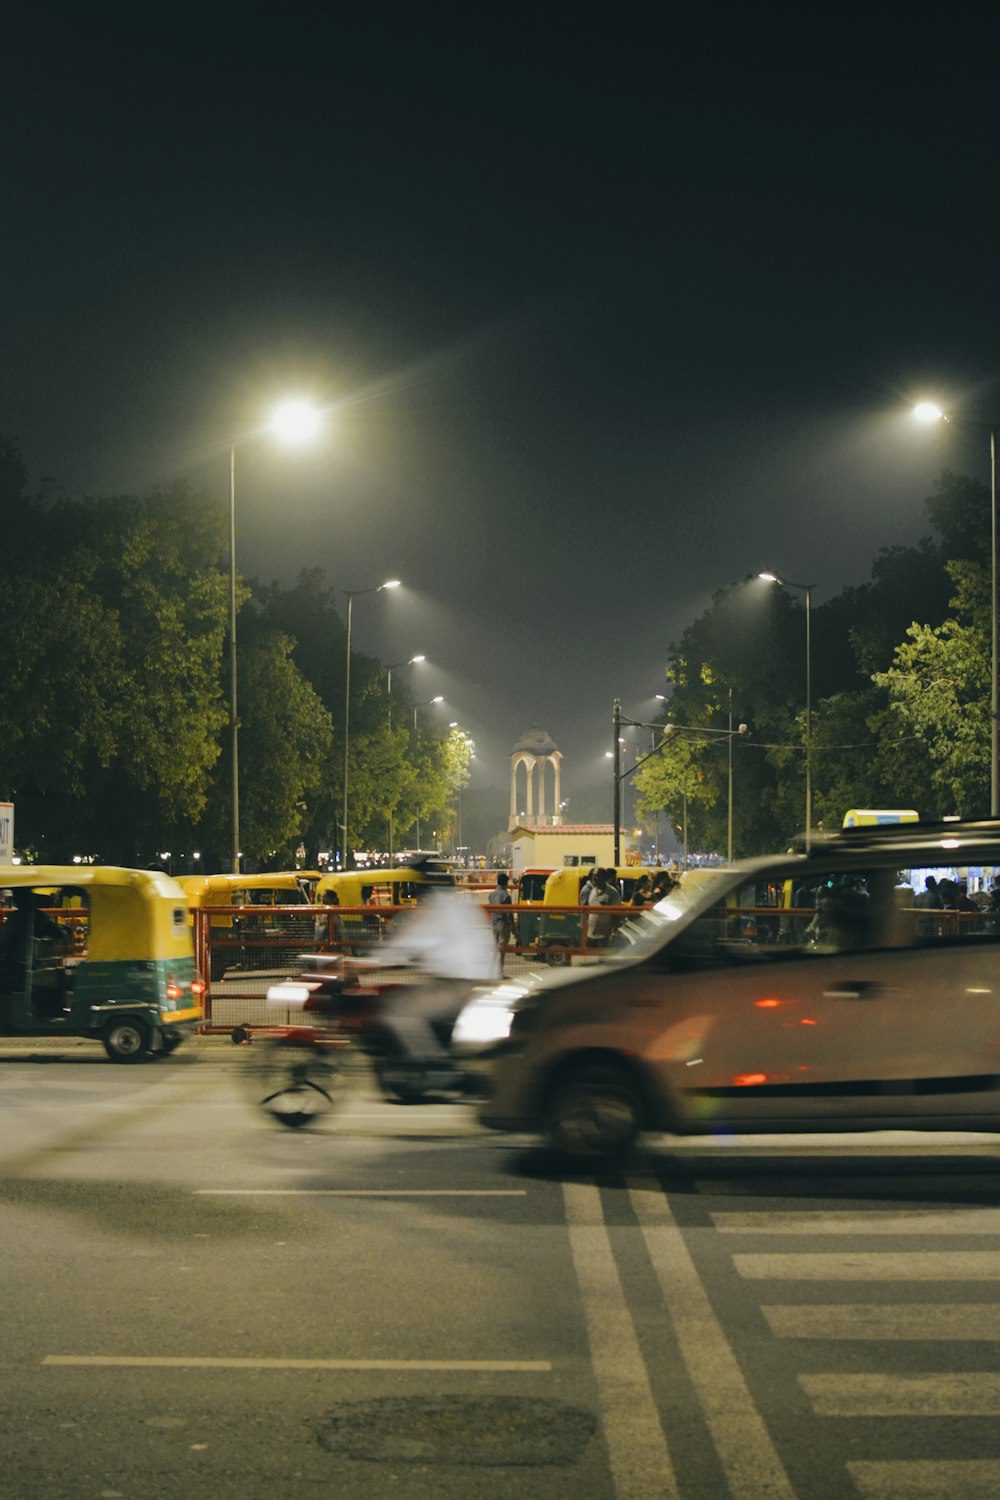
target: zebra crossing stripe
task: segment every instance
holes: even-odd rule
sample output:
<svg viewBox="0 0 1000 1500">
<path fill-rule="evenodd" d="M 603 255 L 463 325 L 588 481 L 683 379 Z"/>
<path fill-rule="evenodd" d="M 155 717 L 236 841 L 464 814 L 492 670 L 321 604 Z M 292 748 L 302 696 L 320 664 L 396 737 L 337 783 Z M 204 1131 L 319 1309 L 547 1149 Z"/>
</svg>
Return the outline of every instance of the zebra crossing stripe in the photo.
<svg viewBox="0 0 1000 1500">
<path fill-rule="evenodd" d="M 802 1374 L 798 1378 L 817 1415 L 832 1417 L 900 1417 L 911 1418 L 1000 1416 L 1000 1375 L 979 1371 L 964 1373 L 946 1373 L 916 1376 L 900 1376 L 881 1374 Z"/>
<path fill-rule="evenodd" d="M 984 1208 L 951 1212 L 934 1210 L 893 1213 L 881 1209 L 866 1214 L 853 1211 L 804 1211 L 716 1212 L 711 1215 L 715 1228 L 723 1233 L 807 1234 L 812 1235 L 939 1235 L 1000 1234 L 1000 1209 Z"/>
<path fill-rule="evenodd" d="M 941 1500 L 941 1496 L 954 1496 L 964 1500 L 995 1500 L 1000 1493 L 1000 1460 L 960 1460 L 956 1461 L 864 1461 L 848 1462 L 847 1469 L 862 1500 Z"/>
<path fill-rule="evenodd" d="M 957 1255 L 953 1252 L 914 1251 L 901 1253 L 844 1251 L 839 1253 L 817 1253 L 735 1254 L 733 1260 L 738 1274 L 746 1279 L 853 1281 L 890 1281 L 901 1283 L 932 1280 L 965 1281 L 977 1280 L 996 1281 L 1000 1276 L 1000 1251 L 970 1251 Z"/>
<path fill-rule="evenodd" d="M 797 1339 L 891 1341 L 895 1340 L 1000 1341 L 1000 1306 L 993 1304 L 881 1304 L 782 1305 L 766 1306 L 761 1309 L 775 1337 Z"/>
</svg>

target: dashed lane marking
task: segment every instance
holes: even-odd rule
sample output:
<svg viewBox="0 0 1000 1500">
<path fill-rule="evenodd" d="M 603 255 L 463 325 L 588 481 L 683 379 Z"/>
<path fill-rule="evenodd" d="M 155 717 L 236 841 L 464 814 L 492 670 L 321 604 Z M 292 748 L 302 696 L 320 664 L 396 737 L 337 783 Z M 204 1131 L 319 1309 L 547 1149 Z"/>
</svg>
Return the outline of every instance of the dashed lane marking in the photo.
<svg viewBox="0 0 1000 1500">
<path fill-rule="evenodd" d="M 503 1198 L 526 1197 L 526 1190 L 428 1189 L 248 1189 L 196 1189 L 194 1195 L 211 1196 L 303 1196 L 441 1198 Z"/>
<path fill-rule="evenodd" d="M 52 1367 L 183 1369 L 380 1371 L 403 1372 L 547 1373 L 554 1368 L 550 1361 L 481 1360 L 426 1360 L 220 1357 L 196 1356 L 130 1356 L 49 1354 L 43 1358 L 42 1365 Z"/>
</svg>

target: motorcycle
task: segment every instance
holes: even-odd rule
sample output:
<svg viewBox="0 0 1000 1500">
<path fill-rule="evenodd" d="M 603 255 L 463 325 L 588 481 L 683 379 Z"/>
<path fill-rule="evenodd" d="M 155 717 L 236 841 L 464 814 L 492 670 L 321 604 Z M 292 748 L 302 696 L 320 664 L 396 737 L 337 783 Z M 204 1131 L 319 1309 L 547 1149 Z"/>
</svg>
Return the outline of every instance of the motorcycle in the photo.
<svg viewBox="0 0 1000 1500">
<path fill-rule="evenodd" d="M 364 984 L 365 971 L 384 967 L 376 961 L 322 953 L 306 955 L 299 978 L 280 982 L 267 989 L 268 1002 L 299 1012 L 302 1020 L 256 1033 L 247 1025 L 236 1026 L 231 1034 L 233 1041 L 251 1049 L 243 1074 L 256 1103 L 282 1125 L 295 1129 L 313 1124 L 334 1107 L 345 1086 L 344 1074 L 359 1053 L 367 1059 L 383 1096 L 397 1103 L 416 1104 L 442 1098 L 463 1099 L 474 1095 L 477 1085 L 449 1055 L 452 1029 L 471 992 L 468 982 L 409 975 L 410 982 L 393 981 Z"/>
</svg>

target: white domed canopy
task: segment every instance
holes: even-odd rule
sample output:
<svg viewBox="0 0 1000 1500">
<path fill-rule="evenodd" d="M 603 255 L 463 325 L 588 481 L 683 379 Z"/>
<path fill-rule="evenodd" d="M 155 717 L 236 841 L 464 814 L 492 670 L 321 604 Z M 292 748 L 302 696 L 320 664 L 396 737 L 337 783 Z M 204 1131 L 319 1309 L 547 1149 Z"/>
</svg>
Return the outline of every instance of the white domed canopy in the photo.
<svg viewBox="0 0 1000 1500">
<path fill-rule="evenodd" d="M 557 823 L 561 820 L 560 807 L 560 764 L 562 755 L 548 731 L 537 725 L 533 725 L 524 731 L 512 753 L 510 826 L 514 827 L 521 820 Z M 553 802 L 551 814 L 546 813 L 546 766 L 552 767 Z M 523 807 L 519 806 L 517 790 L 517 775 L 519 766 L 525 767 L 525 783 Z M 539 803 L 537 813 L 534 806 L 536 771 L 539 784 Z"/>
</svg>

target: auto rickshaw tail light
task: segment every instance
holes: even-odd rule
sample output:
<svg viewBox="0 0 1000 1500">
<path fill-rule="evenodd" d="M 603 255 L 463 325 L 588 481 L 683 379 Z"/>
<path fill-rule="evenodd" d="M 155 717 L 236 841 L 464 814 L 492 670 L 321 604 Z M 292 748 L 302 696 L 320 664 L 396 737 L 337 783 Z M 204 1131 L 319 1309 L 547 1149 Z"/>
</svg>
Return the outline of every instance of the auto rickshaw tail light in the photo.
<svg viewBox="0 0 1000 1500">
<path fill-rule="evenodd" d="M 166 990 L 166 997 L 171 1000 L 175 1001 L 181 998 L 183 994 L 183 987 L 178 985 L 172 974 L 167 977 Z"/>
<path fill-rule="evenodd" d="M 191 988 L 192 994 L 200 996 L 206 992 L 207 988 L 206 984 L 200 977 L 196 977 L 191 984 Z"/>
</svg>

